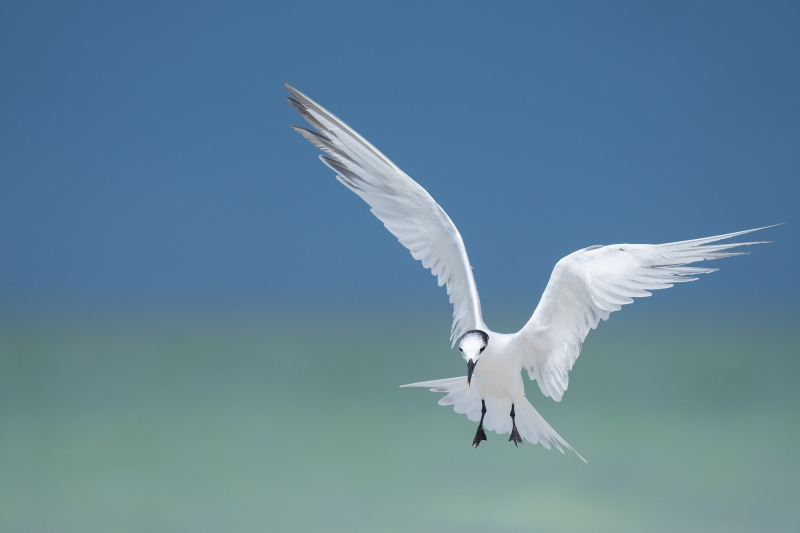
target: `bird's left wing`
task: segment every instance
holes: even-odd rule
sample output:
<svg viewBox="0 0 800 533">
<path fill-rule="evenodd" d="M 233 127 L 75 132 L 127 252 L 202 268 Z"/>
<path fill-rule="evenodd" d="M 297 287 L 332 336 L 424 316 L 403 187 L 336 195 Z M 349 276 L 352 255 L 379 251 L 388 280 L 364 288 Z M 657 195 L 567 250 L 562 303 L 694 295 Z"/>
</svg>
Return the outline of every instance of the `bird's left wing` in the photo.
<svg viewBox="0 0 800 533">
<path fill-rule="evenodd" d="M 367 141 L 343 122 L 302 93 L 287 84 L 286 88 L 292 95 L 288 102 L 318 131 L 294 127 L 305 138 L 325 153 L 319 159 L 337 173 L 337 179 L 371 206 L 371 211 L 400 242 L 438 278 L 438 285 L 445 285 L 454 309 L 451 337 L 453 343 L 469 330 L 484 328 L 477 290 L 463 241 L 457 229 L 449 217 L 427 192 Z"/>
<path fill-rule="evenodd" d="M 657 245 L 637 244 L 624 244 L 605 246 L 594 246 L 569 254 L 556 264 L 548 284 L 532 317 L 514 339 L 522 356 L 522 367 L 527 369 L 530 378 L 537 381 L 543 394 L 559 402 L 568 385 L 568 374 L 579 355 L 585 338 L 591 329 L 595 329 L 601 320 L 607 320 L 611 313 L 632 302 L 635 297 L 651 296 L 649 291 L 672 287 L 674 283 L 697 280 L 696 275 L 713 272 L 718 269 L 687 266 L 696 262 L 746 254 L 732 249 L 763 242 L 744 242 L 721 244 L 717 242 L 766 228 L 759 228 L 711 237 Z"/>
</svg>

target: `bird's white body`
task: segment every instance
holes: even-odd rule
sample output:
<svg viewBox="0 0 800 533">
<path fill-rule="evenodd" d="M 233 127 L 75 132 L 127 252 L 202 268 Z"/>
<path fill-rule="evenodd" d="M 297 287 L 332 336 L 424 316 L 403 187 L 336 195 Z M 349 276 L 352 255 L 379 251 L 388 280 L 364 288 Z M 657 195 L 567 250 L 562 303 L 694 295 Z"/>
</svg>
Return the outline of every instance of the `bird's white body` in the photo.
<svg viewBox="0 0 800 533">
<path fill-rule="evenodd" d="M 580 353 L 586 335 L 613 312 L 637 298 L 651 295 L 650 291 L 672 287 L 674 283 L 693 281 L 696 275 L 712 272 L 717 269 L 689 266 L 693 263 L 744 254 L 732 249 L 762 242 L 717 243 L 761 228 L 692 240 L 661 244 L 622 244 L 584 248 L 565 257 L 557 263 L 539 303 L 528 323 L 516 334 L 491 332 L 483 321 L 477 289 L 462 238 L 450 218 L 425 190 L 358 134 L 329 112 L 289 85 L 291 103 L 318 132 L 295 127 L 297 131 L 325 153 L 321 160 L 336 172 L 338 180 L 369 204 L 373 213 L 447 289 L 455 311 L 450 339 L 459 346 L 468 365 L 469 376 L 409 384 L 405 387 L 426 387 L 446 394 L 438 403 L 453 406 L 455 411 L 481 423 L 474 444 L 479 445 L 482 427 L 501 434 L 510 433 L 515 443 L 521 442 L 516 433 L 529 442 L 569 449 L 577 454 L 536 411 L 525 397 L 522 369 L 537 383 L 543 394 L 559 402 L 568 386 L 568 374 Z"/>
<path fill-rule="evenodd" d="M 487 410 L 485 425 L 489 430 L 502 434 L 510 433 L 512 425 L 508 415 L 512 405 L 516 405 L 518 410 L 522 404 L 527 403 L 521 371 L 520 351 L 514 347 L 515 335 L 502 334 L 487 330 L 490 341 L 480 359 L 480 364 L 476 366 L 470 390 L 475 387 L 477 396 L 486 400 Z M 524 438 L 527 432 L 524 424 L 518 424 Z M 480 402 L 476 402 L 478 411 L 471 418 L 479 419 Z M 532 434 L 527 440 L 535 442 Z"/>
<path fill-rule="evenodd" d="M 515 335 L 497 333 L 487 329 L 487 333 L 491 341 L 480 358 L 480 365 L 476 367 L 474 377 L 474 385 L 480 392 L 481 396 L 488 395 L 500 398 L 517 399 L 524 394 L 524 385 L 520 371 L 522 367 L 520 357 L 521 352 L 514 347 Z"/>
</svg>

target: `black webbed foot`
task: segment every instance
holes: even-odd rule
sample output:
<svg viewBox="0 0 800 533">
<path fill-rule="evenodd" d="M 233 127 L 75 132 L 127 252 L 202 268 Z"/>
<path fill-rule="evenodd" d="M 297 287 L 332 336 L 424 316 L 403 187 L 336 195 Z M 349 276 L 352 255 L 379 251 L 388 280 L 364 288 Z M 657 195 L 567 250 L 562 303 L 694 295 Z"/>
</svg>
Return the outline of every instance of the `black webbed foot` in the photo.
<svg viewBox="0 0 800 533">
<path fill-rule="evenodd" d="M 518 444 L 522 444 L 522 439 L 516 427 L 515 422 L 515 413 L 514 404 L 512 404 L 510 415 L 512 422 L 512 429 L 509 440 L 510 442 L 514 442 L 516 448 Z"/>
<path fill-rule="evenodd" d="M 476 434 L 473 440 L 473 446 L 477 448 L 481 441 L 486 441 L 487 439 L 486 434 L 482 426 L 482 425 L 478 427 Z"/>
<path fill-rule="evenodd" d="M 473 446 L 477 448 L 481 441 L 486 441 L 487 439 L 485 432 L 483 428 L 483 423 L 486 412 L 486 407 L 485 402 L 482 398 L 481 403 L 481 416 L 478 428 L 475 436 L 473 440 Z"/>
</svg>

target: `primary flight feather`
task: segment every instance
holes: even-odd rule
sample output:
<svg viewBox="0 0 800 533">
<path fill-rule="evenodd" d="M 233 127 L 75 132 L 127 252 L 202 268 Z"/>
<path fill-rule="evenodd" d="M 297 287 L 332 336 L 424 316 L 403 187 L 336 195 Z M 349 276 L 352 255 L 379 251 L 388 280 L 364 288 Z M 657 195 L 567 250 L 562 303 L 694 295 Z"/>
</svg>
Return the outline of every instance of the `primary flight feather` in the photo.
<svg viewBox="0 0 800 533">
<path fill-rule="evenodd" d="M 438 403 L 453 406 L 455 410 L 480 423 L 472 444 L 477 447 L 486 438 L 485 429 L 510 436 L 515 445 L 525 440 L 561 450 L 565 447 L 584 459 L 555 432 L 526 399 L 521 373 L 524 368 L 543 394 L 559 402 L 568 386 L 568 374 L 576 360 L 588 332 L 634 298 L 648 296 L 652 290 L 672 287 L 674 283 L 692 281 L 717 269 L 690 265 L 703 261 L 745 254 L 735 249 L 765 242 L 718 243 L 724 240 L 767 228 L 758 228 L 711 237 L 656 245 L 624 244 L 585 247 L 557 262 L 539 303 L 528 323 L 516 334 L 504 334 L 491 331 L 483 322 L 477 289 L 461 235 L 443 208 L 419 185 L 355 131 L 311 99 L 287 84 L 290 104 L 317 130 L 293 127 L 325 154 L 319 158 L 337 174 L 337 179 L 366 202 L 379 220 L 438 280 L 439 285 L 445 285 L 454 308 L 451 341 L 458 344 L 467 365 L 467 376 L 410 384 L 403 387 L 424 387 L 446 394 Z"/>
</svg>

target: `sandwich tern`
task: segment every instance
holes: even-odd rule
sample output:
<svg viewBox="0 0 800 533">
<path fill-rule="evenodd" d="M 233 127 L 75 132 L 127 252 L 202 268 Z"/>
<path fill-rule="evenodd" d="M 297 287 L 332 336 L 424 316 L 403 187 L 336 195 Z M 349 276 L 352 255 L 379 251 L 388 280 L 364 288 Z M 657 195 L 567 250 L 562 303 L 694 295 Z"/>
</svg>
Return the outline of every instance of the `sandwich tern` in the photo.
<svg viewBox="0 0 800 533">
<path fill-rule="evenodd" d="M 594 245 L 577 251 L 558 261 L 536 309 L 522 329 L 513 335 L 491 331 L 482 320 L 480 301 L 462 237 L 447 214 L 426 191 L 354 130 L 302 93 L 286 83 L 290 103 L 317 131 L 295 126 L 295 130 L 323 152 L 319 159 L 336 173 L 339 181 L 369 204 L 374 215 L 445 287 L 454 308 L 450 347 L 457 343 L 467 366 L 467 376 L 408 384 L 402 387 L 423 387 L 446 394 L 439 402 L 479 423 L 472 445 L 476 447 L 487 438 L 485 429 L 506 435 L 516 446 L 524 440 L 561 450 L 565 447 L 585 461 L 537 412 L 524 395 L 523 368 L 545 396 L 559 402 L 568 386 L 568 374 L 576 360 L 589 331 L 636 297 L 651 296 L 650 291 L 672 287 L 674 283 L 697 280 L 696 276 L 718 270 L 691 265 L 698 262 L 745 254 L 735 249 L 769 241 L 718 244 L 722 241 L 773 226 L 696 239 L 655 245 L 645 244 Z"/>
</svg>

